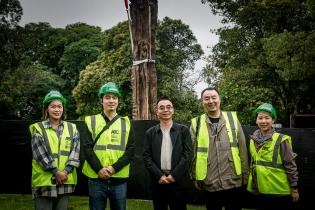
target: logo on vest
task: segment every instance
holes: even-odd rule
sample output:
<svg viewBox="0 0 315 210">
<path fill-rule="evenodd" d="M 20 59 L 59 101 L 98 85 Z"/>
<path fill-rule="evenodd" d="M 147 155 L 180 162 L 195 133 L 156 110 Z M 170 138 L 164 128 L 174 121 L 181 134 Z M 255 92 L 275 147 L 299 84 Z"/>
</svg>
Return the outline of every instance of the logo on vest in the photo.
<svg viewBox="0 0 315 210">
<path fill-rule="evenodd" d="M 262 150 L 265 151 L 269 151 L 269 148 L 271 147 L 262 147 Z"/>
<path fill-rule="evenodd" d="M 65 140 L 65 148 L 68 149 L 71 147 L 71 138 L 70 137 L 66 137 Z"/>
<path fill-rule="evenodd" d="M 119 134 L 119 130 L 112 130 L 111 132 L 112 136 L 114 134 Z"/>
<path fill-rule="evenodd" d="M 112 130 L 111 133 L 111 142 L 117 142 L 120 140 L 118 138 L 119 130 Z"/>
</svg>

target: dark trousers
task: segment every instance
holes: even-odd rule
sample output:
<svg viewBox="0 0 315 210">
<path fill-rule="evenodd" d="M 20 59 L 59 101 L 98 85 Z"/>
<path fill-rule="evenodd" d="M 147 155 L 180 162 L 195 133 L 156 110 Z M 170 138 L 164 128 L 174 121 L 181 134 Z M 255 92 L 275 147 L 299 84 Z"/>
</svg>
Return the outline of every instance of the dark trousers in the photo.
<svg viewBox="0 0 315 210">
<path fill-rule="evenodd" d="M 299 206 L 299 202 L 295 203 L 293 203 L 291 196 L 291 195 L 280 196 L 272 195 L 257 195 L 251 194 L 249 197 L 249 198 L 254 204 L 255 209 L 264 210 L 291 210 L 296 209 L 301 210 L 302 208 L 303 207 Z"/>
<path fill-rule="evenodd" d="M 185 210 L 187 209 L 186 205 L 185 194 L 185 190 L 178 187 L 179 186 L 175 183 L 170 183 L 172 184 L 163 184 L 165 185 L 159 184 L 155 184 L 152 188 L 152 195 L 154 210 L 168 210 L 168 206 L 171 210 Z"/>
<path fill-rule="evenodd" d="M 243 196 L 245 191 L 246 190 L 242 187 L 238 188 L 235 188 L 227 190 L 218 191 L 214 192 L 207 192 L 205 193 L 206 205 L 206 209 L 209 210 L 222 210 L 223 206 L 226 210 L 241 210 L 242 208 L 242 201 L 244 201 L 244 197 Z"/>
<path fill-rule="evenodd" d="M 56 197 L 45 197 L 43 196 L 35 198 L 35 210 L 67 210 L 69 195 L 67 194 L 63 194 L 65 195 L 59 195 Z"/>
</svg>

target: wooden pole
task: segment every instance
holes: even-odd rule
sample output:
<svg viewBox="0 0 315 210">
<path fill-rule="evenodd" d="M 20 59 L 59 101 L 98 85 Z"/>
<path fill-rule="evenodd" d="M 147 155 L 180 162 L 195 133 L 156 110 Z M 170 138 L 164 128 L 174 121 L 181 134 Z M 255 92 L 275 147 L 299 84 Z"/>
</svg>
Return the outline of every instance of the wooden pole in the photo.
<svg viewBox="0 0 315 210">
<path fill-rule="evenodd" d="M 131 0 L 130 7 L 131 27 L 133 46 L 133 64 L 131 72 L 131 78 L 133 102 L 132 116 L 134 120 L 149 120 L 156 119 L 155 110 L 155 106 L 157 98 L 157 79 L 155 63 L 155 35 L 157 23 L 157 17 L 158 7 L 157 0 Z"/>
</svg>

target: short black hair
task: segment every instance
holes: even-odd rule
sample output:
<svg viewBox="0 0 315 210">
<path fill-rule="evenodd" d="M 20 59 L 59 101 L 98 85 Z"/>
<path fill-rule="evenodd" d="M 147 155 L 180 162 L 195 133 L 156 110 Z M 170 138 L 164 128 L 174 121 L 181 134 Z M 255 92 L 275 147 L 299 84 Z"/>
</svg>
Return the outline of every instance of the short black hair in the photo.
<svg viewBox="0 0 315 210">
<path fill-rule="evenodd" d="M 203 90 L 202 90 L 201 94 L 201 98 L 202 98 L 205 91 L 212 90 L 216 91 L 218 94 L 219 95 L 220 95 L 218 90 L 216 88 L 212 87 L 208 87 L 206 88 Z"/>
<path fill-rule="evenodd" d="M 161 97 L 157 100 L 156 104 L 157 106 L 159 102 L 164 100 L 168 100 L 169 101 L 173 104 L 172 100 L 167 96 L 163 96 Z"/>
</svg>

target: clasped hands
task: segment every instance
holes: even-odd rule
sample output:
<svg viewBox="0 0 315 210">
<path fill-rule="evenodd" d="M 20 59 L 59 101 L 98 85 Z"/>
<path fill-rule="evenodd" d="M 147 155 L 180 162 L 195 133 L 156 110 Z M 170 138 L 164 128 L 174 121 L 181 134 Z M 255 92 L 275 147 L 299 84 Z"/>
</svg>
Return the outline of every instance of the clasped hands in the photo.
<svg viewBox="0 0 315 210">
<path fill-rule="evenodd" d="M 171 175 L 166 175 L 168 176 L 164 175 L 162 176 L 161 176 L 158 182 L 160 184 L 169 184 L 173 182 L 175 182 L 175 180 L 173 176 Z"/>
<path fill-rule="evenodd" d="M 57 171 L 55 175 L 54 175 L 56 179 L 56 183 L 57 185 L 61 185 L 65 183 L 67 181 L 68 177 L 68 172 L 64 170 L 62 171 Z"/>
<path fill-rule="evenodd" d="M 111 166 L 107 166 L 109 167 L 105 167 L 99 170 L 98 175 L 101 179 L 107 180 L 108 179 L 115 173 L 115 169 Z"/>
</svg>

